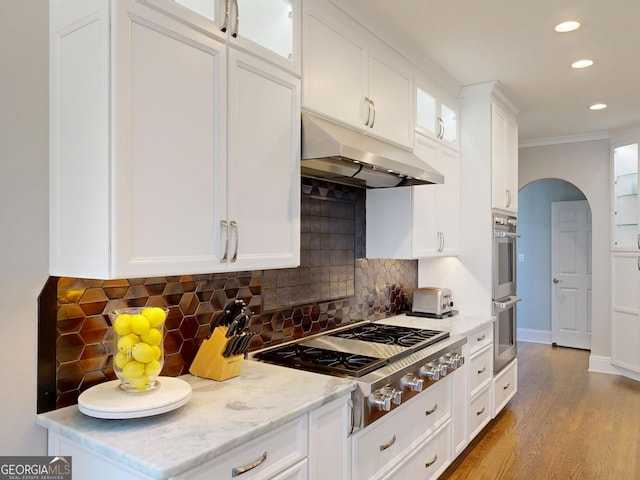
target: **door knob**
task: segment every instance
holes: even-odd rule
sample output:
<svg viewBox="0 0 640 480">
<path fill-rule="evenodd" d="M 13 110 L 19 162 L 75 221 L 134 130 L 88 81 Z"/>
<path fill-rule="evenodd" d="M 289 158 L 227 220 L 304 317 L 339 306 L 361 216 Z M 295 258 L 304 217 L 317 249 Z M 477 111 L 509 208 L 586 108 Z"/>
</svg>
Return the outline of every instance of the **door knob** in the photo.
<svg viewBox="0 0 640 480">
<path fill-rule="evenodd" d="M 553 278 L 553 283 L 556 284 L 561 282 L 562 281 L 557 278 Z"/>
</svg>

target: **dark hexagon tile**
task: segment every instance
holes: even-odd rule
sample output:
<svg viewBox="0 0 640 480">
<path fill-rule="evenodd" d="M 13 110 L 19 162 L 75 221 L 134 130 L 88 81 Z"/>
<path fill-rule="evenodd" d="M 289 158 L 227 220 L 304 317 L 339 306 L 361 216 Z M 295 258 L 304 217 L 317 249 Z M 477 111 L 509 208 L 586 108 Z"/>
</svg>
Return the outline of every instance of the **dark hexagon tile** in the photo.
<svg viewBox="0 0 640 480">
<path fill-rule="evenodd" d="M 77 390 L 82 380 L 84 373 L 78 362 L 62 363 L 57 371 L 57 380 L 58 390 L 61 392 L 65 392 L 73 390 Z"/>
<path fill-rule="evenodd" d="M 145 305 L 149 295 L 148 291 L 144 285 L 131 285 L 127 290 L 124 298 L 131 307 L 141 307 Z"/>
<path fill-rule="evenodd" d="M 195 311 L 195 315 L 198 321 L 199 325 L 210 325 L 213 318 L 214 314 L 213 306 L 209 303 L 200 303 Z"/>
<path fill-rule="evenodd" d="M 113 358 L 108 355 L 102 346 L 93 345 L 91 346 L 86 346 L 78 363 L 79 363 L 84 373 L 101 370 L 106 366 L 108 359 Z"/>
<path fill-rule="evenodd" d="M 164 346 L 165 356 L 170 356 L 170 355 L 178 353 L 182 344 L 183 340 L 181 336 L 179 331 L 175 330 L 166 333 L 164 337 Z"/>
<path fill-rule="evenodd" d="M 187 364 L 191 364 L 194 359 L 199 347 L 198 342 L 194 339 L 190 339 L 184 341 L 180 350 L 180 356 L 182 359 L 183 363 Z"/>
<path fill-rule="evenodd" d="M 60 393 L 56 398 L 56 408 L 58 409 L 77 404 L 77 402 L 79 395 L 79 390 L 72 390 L 66 392 Z"/>
<path fill-rule="evenodd" d="M 82 338 L 79 334 L 75 333 L 74 334 L 62 335 L 58 338 L 56 345 L 56 354 L 59 361 L 63 364 L 79 360 L 84 347 L 84 342 Z"/>
<path fill-rule="evenodd" d="M 62 277 L 58 280 L 57 291 L 57 298 L 60 303 L 76 303 L 80 299 L 86 288 L 82 279 Z"/>
<path fill-rule="evenodd" d="M 178 305 L 184 293 L 184 287 L 179 283 L 172 282 L 166 284 L 163 294 L 163 296 L 167 305 L 172 306 Z"/>
<path fill-rule="evenodd" d="M 174 330 L 178 329 L 183 317 L 182 313 L 179 308 L 179 307 L 175 306 L 169 308 L 169 312 L 165 321 L 165 328 L 168 330 Z"/>
<path fill-rule="evenodd" d="M 183 367 L 184 363 L 179 353 L 174 354 L 166 356 L 163 367 L 161 373 L 162 376 L 179 376 L 182 372 Z"/>
<path fill-rule="evenodd" d="M 199 326 L 198 321 L 195 316 L 187 316 L 189 317 L 184 317 L 180 325 L 179 330 L 182 336 L 183 340 L 193 339 L 195 335 L 198 330 Z"/>
<path fill-rule="evenodd" d="M 108 329 L 110 328 L 105 319 L 102 315 L 88 317 L 86 318 L 80 330 L 80 334 L 85 344 L 94 344 L 102 342 Z"/>
<path fill-rule="evenodd" d="M 79 386 L 79 391 L 81 392 L 86 390 L 98 384 L 105 382 L 109 379 L 104 372 L 97 370 L 98 371 L 93 371 L 86 373 L 83 377 L 81 382 Z"/>
<path fill-rule="evenodd" d="M 196 311 L 199 304 L 199 300 L 195 293 L 184 293 L 179 303 L 179 307 L 183 315 L 193 315 Z"/>
<path fill-rule="evenodd" d="M 60 336 L 61 335 L 72 333 L 78 333 L 84 322 L 85 317 L 78 318 L 74 318 L 62 320 L 58 320 L 56 324 L 57 332 Z"/>
</svg>

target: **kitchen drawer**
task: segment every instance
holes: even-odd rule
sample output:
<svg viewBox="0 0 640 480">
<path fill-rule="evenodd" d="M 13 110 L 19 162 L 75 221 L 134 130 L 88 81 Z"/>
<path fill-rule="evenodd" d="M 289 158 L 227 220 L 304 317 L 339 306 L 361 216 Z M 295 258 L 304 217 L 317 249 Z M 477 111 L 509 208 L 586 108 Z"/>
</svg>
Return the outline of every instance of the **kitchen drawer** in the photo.
<svg viewBox="0 0 640 480">
<path fill-rule="evenodd" d="M 450 419 L 451 409 L 451 377 L 446 377 L 429 387 L 421 393 L 403 403 L 401 408 L 396 409 L 392 414 L 388 414 L 367 427 L 353 437 L 353 480 L 371 480 L 384 477 L 380 475 L 402 456 L 406 455 L 407 450 L 427 437 L 440 425 Z"/>
<path fill-rule="evenodd" d="M 490 383 L 485 387 L 474 397 L 469 401 L 468 422 L 468 430 L 470 435 L 469 442 L 473 439 L 492 418 L 491 399 L 491 383 Z"/>
<path fill-rule="evenodd" d="M 494 417 L 501 411 L 510 399 L 514 396 L 517 391 L 517 359 L 514 359 L 514 361 L 504 368 L 494 379 L 494 402 L 495 408 L 494 413 Z"/>
<path fill-rule="evenodd" d="M 444 425 L 430 438 L 403 464 L 388 477 L 389 480 L 423 479 L 428 480 L 435 479 L 448 467 L 452 460 L 451 449 L 451 439 L 452 425 L 450 421 Z"/>
<path fill-rule="evenodd" d="M 485 327 L 481 330 L 473 334 L 468 335 L 467 340 L 467 344 L 469 351 L 469 355 L 472 355 L 488 345 L 493 344 L 493 322 L 491 324 Z"/>
<path fill-rule="evenodd" d="M 304 460 L 306 466 L 307 448 L 307 416 L 305 415 L 230 451 L 217 459 L 209 462 L 186 473 L 177 478 L 187 480 L 217 480 L 232 479 L 234 468 L 247 467 L 262 461 L 258 466 L 241 475 L 242 480 L 263 480 L 282 477 L 276 476 L 295 464 Z M 292 473 L 282 479 L 306 479 L 306 474 L 302 476 Z"/>
<path fill-rule="evenodd" d="M 470 397 L 473 397 L 481 388 L 492 380 L 493 376 L 493 345 L 488 345 L 472 356 L 469 361 L 469 387 Z"/>
</svg>

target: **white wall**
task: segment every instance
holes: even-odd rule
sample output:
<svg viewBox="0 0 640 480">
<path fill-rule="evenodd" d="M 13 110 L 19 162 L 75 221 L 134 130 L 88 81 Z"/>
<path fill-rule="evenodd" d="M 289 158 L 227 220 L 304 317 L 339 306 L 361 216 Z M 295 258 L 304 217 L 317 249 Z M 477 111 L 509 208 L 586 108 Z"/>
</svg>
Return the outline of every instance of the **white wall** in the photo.
<svg viewBox="0 0 640 480">
<path fill-rule="evenodd" d="M 563 180 L 555 179 L 545 179 L 528 184 L 519 192 L 518 203 L 518 230 L 522 235 L 517 244 L 518 255 L 524 255 L 524 261 L 517 261 L 517 278 L 518 292 L 522 300 L 518 305 L 518 330 L 525 329 L 531 333 L 551 340 L 551 210 L 551 203 L 562 201 L 584 200 L 585 196 L 573 185 Z M 525 339 L 524 335 L 520 334 L 519 339 Z"/>
<path fill-rule="evenodd" d="M 35 425 L 36 405 L 37 297 L 47 278 L 48 271 L 48 0 L 2 1 L 0 16 L 0 172 L 0 312 L 0 424 L 2 432 L 0 436 L 0 455 L 46 455 L 46 431 Z"/>
<path fill-rule="evenodd" d="M 609 241 L 610 224 L 609 219 L 609 140 L 598 140 L 563 144 L 523 148 L 519 150 L 519 189 L 536 180 L 551 178 L 563 179 L 573 184 L 583 192 L 589 203 L 592 213 L 593 242 L 592 247 L 593 270 L 592 279 L 593 296 L 592 343 L 591 356 L 610 357 L 610 320 Z"/>
</svg>

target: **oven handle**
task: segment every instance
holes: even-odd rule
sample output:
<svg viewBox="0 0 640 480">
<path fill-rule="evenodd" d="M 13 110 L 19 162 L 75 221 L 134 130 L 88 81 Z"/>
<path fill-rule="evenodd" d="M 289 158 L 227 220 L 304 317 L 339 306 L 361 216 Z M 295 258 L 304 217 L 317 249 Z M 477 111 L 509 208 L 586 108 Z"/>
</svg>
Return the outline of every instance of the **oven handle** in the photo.
<svg viewBox="0 0 640 480">
<path fill-rule="evenodd" d="M 521 298 L 517 296 L 511 296 L 509 301 L 504 302 L 494 301 L 494 304 L 496 308 L 501 309 L 505 309 L 510 307 L 521 301 Z"/>
<path fill-rule="evenodd" d="M 494 236 L 497 238 L 520 238 L 522 234 L 512 232 L 500 231 L 494 231 Z"/>
</svg>

